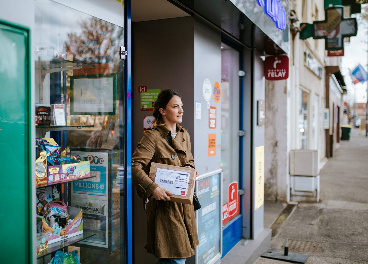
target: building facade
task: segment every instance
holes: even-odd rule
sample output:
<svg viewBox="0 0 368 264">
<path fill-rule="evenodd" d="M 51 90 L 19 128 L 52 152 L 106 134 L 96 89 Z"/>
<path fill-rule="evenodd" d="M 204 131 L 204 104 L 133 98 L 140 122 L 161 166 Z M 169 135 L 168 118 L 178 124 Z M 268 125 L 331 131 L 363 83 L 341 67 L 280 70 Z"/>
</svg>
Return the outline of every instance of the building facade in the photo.
<svg viewBox="0 0 368 264">
<path fill-rule="evenodd" d="M 187 263 L 219 262 L 241 240 L 260 240 L 267 247 L 270 241 L 271 231 L 264 228 L 263 183 L 263 169 L 266 128 L 260 120 L 263 116 L 259 107 L 260 102 L 267 101 L 268 86 L 284 87 L 287 81 L 266 82 L 264 76 L 264 54 L 280 54 L 286 57 L 289 52 L 288 16 L 289 12 L 289 1 L 275 1 L 275 6 L 257 0 L 235 1 L 118 1 L 58 1 L 44 0 L 30 1 L 18 0 L 10 5 L 4 5 L 0 12 L 1 41 L 6 47 L 0 70 L 1 94 L 8 94 L 1 102 L 1 157 L 8 157 L 3 164 L 7 173 L 19 168 L 11 181 L 7 179 L 2 186 L 10 186 L 2 192 L 2 199 L 13 199 L 14 226 L 24 226 L 15 233 L 11 227 L 4 234 L 10 241 L 3 245 L 6 262 L 33 263 L 49 262 L 58 250 L 78 255 L 81 263 L 155 263 L 155 258 L 145 251 L 146 224 L 145 213 L 131 180 L 131 156 L 145 129 L 152 126 L 152 106 L 159 91 L 173 89 L 181 93 L 185 108 L 184 126 L 190 134 L 198 177 L 196 183 L 202 207 L 197 213 L 197 222 L 200 244 L 195 255 Z M 69 146 L 71 154 L 90 164 L 90 178 L 58 182 L 61 173 L 54 174 L 55 170 L 40 173 L 34 162 L 40 158 L 40 144 L 52 145 Z M 52 225 L 45 208 L 58 208 L 69 216 L 70 221 L 65 222 L 65 232 L 62 225 Z M 19 144 L 18 149 L 22 156 L 16 158 L 13 146 L 9 144 L 13 135 Z M 24 243 L 15 248 L 16 237 L 22 237 Z M 206 184 L 213 184 L 207 190 Z"/>
<path fill-rule="evenodd" d="M 304 0 L 302 1 L 290 1 L 290 49 L 289 56 L 290 78 L 286 81 L 266 81 L 265 160 L 265 196 L 267 200 L 291 202 L 303 200 L 318 199 L 319 186 L 318 172 L 339 146 L 341 135 L 341 126 L 344 122 L 343 111 L 343 94 L 346 93 L 344 79 L 340 71 L 341 57 L 329 57 L 325 47 L 325 40 L 315 39 L 310 36 L 305 39 L 299 33 L 305 23 L 311 25 L 315 21 L 325 21 L 325 12 L 326 2 Z M 317 168 L 314 178 L 301 178 L 306 181 L 311 180 L 311 190 L 307 190 L 304 183 L 296 184 L 300 178 L 295 178 L 292 174 L 290 165 L 291 153 L 303 150 L 313 156 L 313 164 L 303 162 L 306 167 Z M 297 184 L 302 191 L 298 192 L 294 191 Z M 308 174 L 299 176 L 312 176 Z M 346 16 L 351 12 L 346 12 Z"/>
</svg>

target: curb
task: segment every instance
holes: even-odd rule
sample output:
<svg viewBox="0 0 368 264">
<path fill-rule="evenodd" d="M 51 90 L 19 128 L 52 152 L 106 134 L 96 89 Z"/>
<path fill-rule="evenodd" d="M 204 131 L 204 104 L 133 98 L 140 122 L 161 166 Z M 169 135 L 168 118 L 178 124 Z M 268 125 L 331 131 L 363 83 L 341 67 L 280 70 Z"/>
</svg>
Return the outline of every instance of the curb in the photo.
<svg viewBox="0 0 368 264">
<path fill-rule="evenodd" d="M 280 214 L 274 223 L 273 223 L 271 227 L 272 231 L 272 235 L 271 239 L 272 239 L 278 236 L 280 230 L 283 225 L 290 217 L 296 209 L 297 208 L 297 204 L 288 204 Z"/>
</svg>

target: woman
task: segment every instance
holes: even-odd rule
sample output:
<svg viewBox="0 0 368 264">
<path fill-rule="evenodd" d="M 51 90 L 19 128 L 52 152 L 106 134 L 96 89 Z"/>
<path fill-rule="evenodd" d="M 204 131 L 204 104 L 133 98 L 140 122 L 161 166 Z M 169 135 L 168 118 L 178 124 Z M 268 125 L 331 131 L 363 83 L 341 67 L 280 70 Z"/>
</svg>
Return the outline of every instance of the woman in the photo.
<svg viewBox="0 0 368 264">
<path fill-rule="evenodd" d="M 183 112 L 183 106 L 181 98 L 179 94 L 172 90 L 164 90 L 159 95 L 154 107 L 155 126 L 145 132 L 134 153 L 132 159 L 132 179 L 137 191 L 138 195 L 145 200 L 150 199 L 146 206 L 147 224 L 147 252 L 153 254 L 158 259 L 158 263 L 185 263 L 185 259 L 193 255 L 198 244 L 198 239 L 193 205 L 173 202 L 170 201 L 171 193 L 165 189 L 159 186 L 148 177 L 151 162 L 161 163 L 178 166 L 189 166 L 194 168 L 194 162 L 191 150 L 191 145 L 189 133 L 184 128 L 179 125 L 182 121 Z"/>
</svg>

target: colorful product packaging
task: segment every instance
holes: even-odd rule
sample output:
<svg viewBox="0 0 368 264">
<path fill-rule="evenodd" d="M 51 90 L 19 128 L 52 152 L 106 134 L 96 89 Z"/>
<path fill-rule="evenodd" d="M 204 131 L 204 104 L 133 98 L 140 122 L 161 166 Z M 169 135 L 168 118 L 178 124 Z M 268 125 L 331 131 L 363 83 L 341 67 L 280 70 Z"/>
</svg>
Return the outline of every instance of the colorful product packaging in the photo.
<svg viewBox="0 0 368 264">
<path fill-rule="evenodd" d="M 47 184 L 47 164 L 46 151 L 42 151 L 40 154 L 40 156 L 36 161 L 35 165 L 36 183 L 36 187 L 46 186 Z"/>
<path fill-rule="evenodd" d="M 90 162 L 88 161 L 81 161 L 83 162 L 60 165 L 48 166 L 47 171 L 48 171 L 48 175 L 47 180 L 48 184 L 60 183 L 72 180 L 75 180 L 76 178 L 81 179 L 88 177 L 90 177 Z"/>
<path fill-rule="evenodd" d="M 50 246 L 50 244 L 58 242 L 66 238 L 71 238 L 75 236 L 82 235 L 83 233 L 83 218 L 82 220 L 83 214 L 82 209 L 74 207 L 68 206 L 67 208 L 67 212 L 69 216 L 68 222 L 64 228 L 60 227 L 58 224 L 54 224 L 51 228 L 47 223 L 47 222 L 44 218 L 42 219 L 43 233 L 40 235 L 43 235 Z"/>
<path fill-rule="evenodd" d="M 86 178 L 90 176 L 90 163 L 87 161 L 79 162 L 81 160 L 71 155 L 69 147 L 65 146 L 58 146 L 54 139 L 50 138 L 41 138 L 43 139 L 38 139 L 37 143 L 41 150 L 40 157 L 36 161 L 35 165 L 36 169 L 35 173 L 36 175 L 36 187 L 43 187 L 49 184 L 53 184 L 65 182 L 73 180 Z"/>
</svg>

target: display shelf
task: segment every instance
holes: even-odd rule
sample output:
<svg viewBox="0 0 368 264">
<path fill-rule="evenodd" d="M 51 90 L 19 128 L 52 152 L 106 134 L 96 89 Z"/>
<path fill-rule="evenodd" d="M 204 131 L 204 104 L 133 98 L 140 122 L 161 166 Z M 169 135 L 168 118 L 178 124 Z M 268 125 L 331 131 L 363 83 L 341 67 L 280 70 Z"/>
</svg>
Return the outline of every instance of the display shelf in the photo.
<svg viewBox="0 0 368 264">
<path fill-rule="evenodd" d="M 83 235 L 76 236 L 66 240 L 50 244 L 49 244 L 47 249 L 43 250 L 37 255 L 37 259 L 42 258 L 55 252 L 58 250 L 61 250 L 69 246 L 71 246 L 77 243 L 92 237 L 96 235 L 94 234 L 90 235 L 86 235 L 82 234 Z"/>
<path fill-rule="evenodd" d="M 54 131 L 69 130 L 73 130 L 87 128 L 92 128 L 95 126 L 93 125 L 88 125 L 80 126 L 82 125 L 74 126 L 44 126 L 40 125 L 42 126 L 36 126 L 36 129 L 43 129 L 47 131 Z"/>
<path fill-rule="evenodd" d="M 88 177 L 79 178 L 75 178 L 68 180 L 66 180 L 62 182 L 60 182 L 49 184 L 44 185 L 40 186 L 37 186 L 36 189 L 44 188 L 50 186 L 61 184 L 77 181 L 81 181 L 87 179 L 93 178 L 97 176 L 90 176 Z"/>
</svg>

